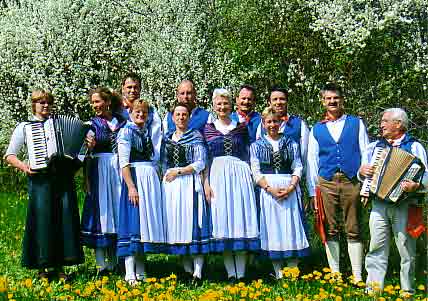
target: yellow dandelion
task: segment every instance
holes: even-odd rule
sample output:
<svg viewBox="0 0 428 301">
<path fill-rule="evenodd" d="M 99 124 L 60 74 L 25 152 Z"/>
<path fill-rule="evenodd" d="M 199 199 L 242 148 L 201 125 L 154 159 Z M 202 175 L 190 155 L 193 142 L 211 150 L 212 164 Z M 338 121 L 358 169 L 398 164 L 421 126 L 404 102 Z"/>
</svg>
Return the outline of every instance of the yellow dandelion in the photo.
<svg viewBox="0 0 428 301">
<path fill-rule="evenodd" d="M 282 297 L 278 296 L 275 298 L 275 301 L 282 301 L 283 300 Z"/>
<path fill-rule="evenodd" d="M 342 301 L 343 300 L 341 296 L 336 296 L 335 299 L 335 301 Z"/>
<path fill-rule="evenodd" d="M 32 279 L 28 278 L 26 279 L 25 279 L 24 283 L 25 287 L 30 288 L 32 287 L 33 283 Z"/>
<path fill-rule="evenodd" d="M 397 284 L 394 288 L 396 290 L 400 290 L 401 289 L 400 285 Z"/>
<path fill-rule="evenodd" d="M 281 286 L 286 289 L 290 287 L 289 286 L 287 283 L 285 283 Z"/>
<path fill-rule="evenodd" d="M 385 301 L 387 300 L 383 297 L 380 297 L 376 300 L 379 301 Z"/>
<path fill-rule="evenodd" d="M 417 289 L 421 291 L 425 291 L 425 286 L 422 284 L 417 287 Z"/>
<path fill-rule="evenodd" d="M 330 268 L 326 267 L 325 267 L 321 270 L 325 273 L 330 273 L 331 272 Z"/>
<path fill-rule="evenodd" d="M 396 298 L 395 301 L 403 301 L 403 299 L 401 298 Z"/>
</svg>

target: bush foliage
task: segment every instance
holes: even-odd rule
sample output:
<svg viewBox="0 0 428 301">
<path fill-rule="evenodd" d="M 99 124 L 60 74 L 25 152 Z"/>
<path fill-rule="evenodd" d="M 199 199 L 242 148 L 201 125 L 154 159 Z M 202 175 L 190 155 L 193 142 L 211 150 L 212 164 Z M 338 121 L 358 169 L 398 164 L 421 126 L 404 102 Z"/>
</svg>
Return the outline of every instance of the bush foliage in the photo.
<svg viewBox="0 0 428 301">
<path fill-rule="evenodd" d="M 27 118 L 29 110 L 28 99 L 31 89 L 42 88 L 51 90 L 56 95 L 58 112 L 73 112 L 86 119 L 91 113 L 87 99 L 88 89 L 103 84 L 117 89 L 124 72 L 137 71 L 143 77 L 143 92 L 163 113 L 174 98 L 174 89 L 182 78 L 191 78 L 196 82 L 200 103 L 209 107 L 210 92 L 216 87 L 223 86 L 236 90 L 241 83 L 250 83 L 258 88 L 258 109 L 263 108 L 268 88 L 274 84 L 290 88 L 290 111 L 302 115 L 311 125 L 321 116 L 321 109 L 318 99 L 319 86 L 328 81 L 335 81 L 343 85 L 346 91 L 348 111 L 362 116 L 367 120 L 371 134 L 375 134 L 380 112 L 385 108 L 395 106 L 404 107 L 410 114 L 413 134 L 426 143 L 428 135 L 423 129 L 427 126 L 428 106 L 427 102 L 428 68 L 428 0 L 388 0 L 372 1 L 350 0 L 187 0 L 122 0 L 81 0 L 77 1 L 55 0 L 2 0 L 0 4 L 0 105 L 3 111 L 1 115 L 0 145 L 6 145 L 13 125 L 18 121 Z"/>
</svg>

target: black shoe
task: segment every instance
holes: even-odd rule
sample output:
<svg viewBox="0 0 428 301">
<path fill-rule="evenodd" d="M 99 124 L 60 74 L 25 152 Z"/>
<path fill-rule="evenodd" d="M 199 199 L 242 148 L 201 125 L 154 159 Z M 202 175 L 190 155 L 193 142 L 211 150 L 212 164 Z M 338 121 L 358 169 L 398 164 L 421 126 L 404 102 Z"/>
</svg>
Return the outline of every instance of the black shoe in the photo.
<svg viewBox="0 0 428 301">
<path fill-rule="evenodd" d="M 232 285 L 234 285 L 238 283 L 238 282 L 235 276 L 232 276 L 228 278 L 228 282 Z"/>
</svg>

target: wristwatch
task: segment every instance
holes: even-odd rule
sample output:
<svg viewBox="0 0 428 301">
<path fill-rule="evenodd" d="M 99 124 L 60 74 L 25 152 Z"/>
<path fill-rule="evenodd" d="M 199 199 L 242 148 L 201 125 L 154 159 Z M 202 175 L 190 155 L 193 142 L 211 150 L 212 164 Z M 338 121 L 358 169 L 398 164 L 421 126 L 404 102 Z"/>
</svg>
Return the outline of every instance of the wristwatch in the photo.
<svg viewBox="0 0 428 301">
<path fill-rule="evenodd" d="M 181 168 L 178 168 L 177 171 L 177 175 L 181 175 L 182 173 Z"/>
</svg>

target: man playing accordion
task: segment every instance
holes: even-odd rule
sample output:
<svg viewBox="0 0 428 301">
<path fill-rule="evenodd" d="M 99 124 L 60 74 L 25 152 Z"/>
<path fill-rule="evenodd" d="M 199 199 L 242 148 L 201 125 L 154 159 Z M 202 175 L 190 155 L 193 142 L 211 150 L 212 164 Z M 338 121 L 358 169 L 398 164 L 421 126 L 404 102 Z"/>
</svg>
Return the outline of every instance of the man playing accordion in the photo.
<svg viewBox="0 0 428 301">
<path fill-rule="evenodd" d="M 372 177 L 375 172 L 375 167 L 371 163 L 375 148 L 389 147 L 398 148 L 412 154 L 419 159 L 425 169 L 422 175 L 413 180 L 404 180 L 399 184 L 407 198 L 402 197 L 395 203 L 387 200 L 383 200 L 377 196 L 373 198 L 373 204 L 369 222 L 370 234 L 371 238 L 369 251 L 366 256 L 365 266 L 368 273 L 367 280 L 368 292 L 377 288 L 382 291 L 384 284 L 384 279 L 387 270 L 391 236 L 389 232 L 391 228 L 401 258 L 400 267 L 400 279 L 402 292 L 410 294 L 414 293 L 414 285 L 416 250 L 416 240 L 408 232 L 409 209 L 418 202 L 417 191 L 424 189 L 428 185 L 427 158 L 425 149 L 417 140 L 407 133 L 408 125 L 408 117 L 404 110 L 397 108 L 391 108 L 383 112 L 380 125 L 382 138 L 368 145 L 362 157 L 362 163 L 358 173 L 361 178 Z"/>
</svg>

